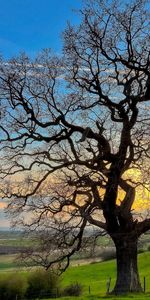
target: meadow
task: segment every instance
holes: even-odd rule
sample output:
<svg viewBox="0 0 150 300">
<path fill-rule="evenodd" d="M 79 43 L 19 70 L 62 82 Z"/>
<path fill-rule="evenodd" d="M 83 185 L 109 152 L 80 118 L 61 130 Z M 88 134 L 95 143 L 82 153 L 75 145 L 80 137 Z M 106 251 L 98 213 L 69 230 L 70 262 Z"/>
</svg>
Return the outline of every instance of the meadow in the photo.
<svg viewBox="0 0 150 300">
<path fill-rule="evenodd" d="M 61 284 L 62 288 L 66 287 L 72 283 L 80 283 L 83 287 L 83 292 L 82 296 L 78 297 L 64 297 L 58 299 L 65 300 L 86 300 L 111 299 L 119 299 L 117 300 L 126 299 L 133 299 L 138 300 L 142 299 L 143 300 L 150 299 L 150 252 L 146 252 L 139 255 L 139 264 L 140 276 L 142 285 L 143 285 L 144 275 L 146 279 L 146 293 L 139 295 L 131 295 L 120 297 L 112 297 L 106 295 L 106 283 L 109 277 L 111 277 L 111 287 L 112 289 L 115 281 L 116 271 L 115 264 L 115 260 L 113 260 L 85 265 L 70 267 L 61 277 Z M 27 276 L 28 271 L 22 271 L 21 269 L 7 268 L 3 268 L 3 271 L 0 272 L 0 276 L 4 276 L 8 274 L 11 270 L 17 272 L 19 272 L 20 276 Z"/>
<path fill-rule="evenodd" d="M 111 277 L 111 282 L 110 291 L 113 287 L 115 282 L 116 274 L 116 264 L 115 260 L 110 260 L 96 263 L 92 262 L 84 265 L 81 264 L 81 261 L 76 258 L 72 263 L 76 263 L 76 266 L 70 266 L 62 275 L 60 279 L 62 289 L 69 285 L 74 283 L 78 283 L 82 285 L 83 289 L 82 296 L 78 297 L 62 297 L 58 299 L 65 300 L 87 300 L 110 299 L 116 299 L 121 300 L 125 299 L 127 300 L 132 299 L 143 300 L 150 299 L 150 252 L 146 251 L 138 255 L 139 264 L 139 268 L 142 287 L 144 284 L 144 276 L 146 280 L 146 293 L 139 295 L 133 295 L 133 294 L 121 297 L 108 296 L 106 293 L 106 287 L 108 279 Z M 12 272 L 19 273 L 19 275 L 24 277 L 28 276 L 29 269 L 23 269 L 21 265 L 20 268 L 14 258 L 18 257 L 14 254 L 10 254 L 6 255 L 0 255 L 0 278 L 6 276 Z M 14 236 L 10 236 L 5 239 L 1 236 L 1 245 L 13 246 L 20 243 L 16 235 L 16 241 Z M 142 240 L 141 244 L 144 249 L 149 249 L 149 235 L 144 237 L 144 243 Z M 103 246 L 107 246 L 109 242 L 105 237 L 103 241 Z M 21 243 L 30 244 L 30 241 L 25 241 L 25 240 Z M 86 259 L 84 259 L 84 263 L 86 263 Z"/>
<path fill-rule="evenodd" d="M 99 299 L 104 298 L 116 299 L 115 297 L 106 296 L 106 283 L 109 277 L 111 277 L 111 288 L 113 288 L 115 281 L 116 273 L 115 260 L 109 260 L 111 261 L 102 262 L 83 266 L 73 267 L 67 270 L 62 277 L 62 283 L 64 286 L 69 284 L 72 282 L 80 282 L 83 286 L 83 292 L 84 296 L 77 298 L 83 300 L 87 299 L 91 300 L 91 299 L 95 300 Z M 142 285 L 143 285 L 144 277 L 146 278 L 146 294 L 140 295 L 140 297 L 135 295 L 134 296 L 137 299 L 150 299 L 150 267 L 149 269 L 150 263 L 150 252 L 146 252 L 139 255 L 139 264 L 140 276 Z M 129 298 L 128 296 L 127 299 L 133 298 L 132 294 Z M 71 297 L 68 299 L 72 300 L 75 298 Z M 125 297 L 118 297 L 119 300 Z M 90 287 L 90 295 L 89 292 L 89 285 Z"/>
</svg>

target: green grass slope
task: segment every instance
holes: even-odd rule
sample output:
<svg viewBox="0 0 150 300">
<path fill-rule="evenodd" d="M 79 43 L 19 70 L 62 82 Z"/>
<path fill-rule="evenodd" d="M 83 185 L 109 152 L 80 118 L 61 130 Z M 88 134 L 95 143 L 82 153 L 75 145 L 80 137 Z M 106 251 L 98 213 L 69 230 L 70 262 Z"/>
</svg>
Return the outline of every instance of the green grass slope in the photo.
<svg viewBox="0 0 150 300">
<path fill-rule="evenodd" d="M 111 277 L 111 288 L 113 288 L 115 282 L 116 274 L 116 264 L 115 260 L 98 263 L 70 268 L 63 274 L 62 279 L 62 286 L 66 286 L 72 283 L 77 282 L 83 285 L 83 295 L 77 299 L 84 300 L 88 299 L 91 300 L 95 300 L 100 299 L 104 297 L 106 293 L 106 283 L 109 277 Z M 139 300 L 142 299 L 150 299 L 150 252 L 146 252 L 139 255 L 139 269 L 140 273 L 141 283 L 143 286 L 144 276 L 146 279 L 146 294 L 138 296 L 134 295 L 134 298 Z M 129 299 L 133 298 L 133 294 L 129 297 L 121 297 L 117 298 L 118 300 L 123 299 Z M 73 300 L 78 298 L 72 297 L 67 298 Z M 107 297 L 111 299 L 117 299 L 113 298 Z M 90 288 L 90 295 L 89 292 L 89 286 Z M 62 299 L 67 299 L 66 297 Z"/>
</svg>

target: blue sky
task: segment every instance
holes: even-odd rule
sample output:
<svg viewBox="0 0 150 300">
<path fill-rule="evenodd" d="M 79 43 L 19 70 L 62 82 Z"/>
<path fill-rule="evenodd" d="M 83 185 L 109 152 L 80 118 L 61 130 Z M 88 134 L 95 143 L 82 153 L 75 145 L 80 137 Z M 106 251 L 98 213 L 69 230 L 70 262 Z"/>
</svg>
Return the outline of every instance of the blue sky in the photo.
<svg viewBox="0 0 150 300">
<path fill-rule="evenodd" d="M 0 51 L 3 56 L 7 58 L 17 54 L 22 51 L 26 52 L 31 56 L 35 56 L 37 52 L 44 48 L 50 48 L 54 49 L 57 53 L 60 52 L 62 44 L 61 39 L 61 33 L 64 29 L 66 25 L 67 19 L 74 23 L 78 22 L 79 16 L 72 10 L 80 8 L 82 4 L 82 0 L 14 0 L 0 0 Z"/>
<path fill-rule="evenodd" d="M 29 56 L 34 57 L 41 49 L 46 48 L 51 48 L 58 53 L 61 51 L 62 44 L 61 37 L 61 33 L 65 28 L 68 20 L 75 24 L 79 21 L 79 17 L 73 10 L 79 9 L 82 4 L 82 0 L 14 0 L 0 0 L 0 52 L 6 59 L 19 54 L 19 52 L 25 51 Z M 0 229 L 7 227 L 10 224 L 4 214 L 2 207 L 0 207 Z"/>
</svg>

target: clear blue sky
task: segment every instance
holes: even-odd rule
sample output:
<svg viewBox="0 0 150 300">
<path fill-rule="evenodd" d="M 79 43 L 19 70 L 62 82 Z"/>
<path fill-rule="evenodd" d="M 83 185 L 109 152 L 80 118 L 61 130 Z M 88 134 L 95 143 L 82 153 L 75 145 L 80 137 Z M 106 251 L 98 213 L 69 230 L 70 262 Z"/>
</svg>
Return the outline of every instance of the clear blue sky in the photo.
<svg viewBox="0 0 150 300">
<path fill-rule="evenodd" d="M 60 36 L 66 25 L 67 19 L 74 23 L 78 22 L 78 16 L 71 10 L 80 8 L 82 4 L 82 0 L 0 0 L 0 51 L 3 56 L 7 58 L 17 54 L 22 51 L 26 51 L 29 55 L 33 56 L 39 51 L 44 48 L 51 48 L 58 52 L 60 51 L 62 43 Z"/>
</svg>

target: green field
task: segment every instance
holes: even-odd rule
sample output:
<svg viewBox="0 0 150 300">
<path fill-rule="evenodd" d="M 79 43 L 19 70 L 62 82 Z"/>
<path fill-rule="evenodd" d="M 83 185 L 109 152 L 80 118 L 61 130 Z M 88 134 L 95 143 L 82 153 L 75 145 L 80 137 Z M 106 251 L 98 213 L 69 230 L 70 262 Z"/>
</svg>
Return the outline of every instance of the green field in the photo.
<svg viewBox="0 0 150 300">
<path fill-rule="evenodd" d="M 140 276 L 142 285 L 143 285 L 144 277 L 146 278 L 146 294 L 125 296 L 123 297 L 114 297 L 106 296 L 106 283 L 109 277 L 111 277 L 111 288 L 113 288 L 115 281 L 116 273 L 115 260 L 111 260 L 103 262 L 96 263 L 92 263 L 85 265 L 79 265 L 74 267 L 70 267 L 61 277 L 61 283 L 62 289 L 72 283 L 80 283 L 83 287 L 83 296 L 79 297 L 64 297 L 58 299 L 65 300 L 87 300 L 110 299 L 115 299 L 120 300 L 124 299 L 129 300 L 129 299 L 146 300 L 150 299 L 150 251 L 139 254 L 139 264 Z M 0 255 L 0 276 L 7 276 L 11 272 L 19 272 L 20 276 L 27 276 L 29 271 L 26 269 L 22 270 L 22 266 L 18 267 L 15 254 L 11 254 L 7 255 Z M 23 239 L 18 232 L 9 234 L 9 232 L 6 234 L 0 233 L 0 244 L 4 246 L 30 246 L 33 240 L 27 239 Z M 140 249 L 146 250 L 150 248 L 150 235 L 144 235 L 139 244 Z M 104 236 L 102 240 L 98 240 L 98 244 L 105 249 L 105 246 L 112 246 L 111 240 Z M 80 261 L 77 260 L 85 257 L 85 261 L 87 256 L 85 251 L 78 253 L 74 258 L 73 263 L 80 264 Z"/>
<path fill-rule="evenodd" d="M 10 255 L 0 255 L 0 271 L 7 271 L 7 269 L 11 269 L 17 267 L 17 263 L 15 262 L 16 256 L 17 255 L 13 255 L 14 254 Z"/>
<path fill-rule="evenodd" d="M 111 277 L 111 287 L 112 289 L 114 284 L 116 275 L 115 268 L 115 263 L 114 259 L 109 261 L 86 265 L 71 267 L 61 276 L 61 282 L 62 288 L 72 283 L 76 283 L 76 282 L 80 283 L 83 287 L 83 296 L 79 297 L 65 297 L 60 299 L 62 300 L 66 299 L 71 300 L 95 300 L 107 298 L 112 299 L 116 299 L 116 297 L 106 297 L 106 283 L 109 277 Z M 139 255 L 139 266 L 141 281 L 142 285 L 144 276 L 146 277 L 146 294 L 140 295 L 134 295 L 134 298 L 138 300 L 143 299 L 150 299 L 150 267 L 149 269 L 150 263 L 150 252 L 146 252 Z M 4 272 L 6 275 L 11 269 L 5 268 L 5 273 L 3 267 L 3 272 L 0 273 L 0 276 L 4 276 Z M 133 299 L 133 295 L 129 296 L 123 297 L 117 297 L 117 299 Z M 22 276 L 27 276 L 27 271 L 22 272 L 21 270 L 16 270 L 16 272 L 20 272 Z M 88 292 L 90 288 L 90 293 Z"/>
<path fill-rule="evenodd" d="M 109 277 L 111 277 L 111 285 L 112 289 L 115 281 L 116 272 L 115 263 L 115 261 L 114 260 L 110 261 L 104 262 L 82 266 L 77 267 L 73 267 L 67 270 L 64 274 L 62 278 L 62 284 L 65 286 L 71 283 L 72 282 L 78 282 L 82 284 L 83 286 L 83 292 L 85 296 L 78 299 L 99 299 L 98 296 L 104 297 L 103 296 L 105 295 L 106 291 L 106 283 Z M 150 293 L 150 252 L 145 252 L 147 253 L 140 254 L 139 257 L 139 266 L 141 282 L 143 284 L 144 275 L 146 278 L 146 293 Z M 137 299 L 150 299 L 150 294 L 149 295 L 145 294 L 147 295 L 142 295 Z M 89 285 L 91 292 L 91 296 L 89 294 Z M 120 296 L 118 300 L 122 299 Z M 134 296 L 132 295 L 131 299 Z M 73 298 L 69 299 L 73 300 Z"/>
</svg>

